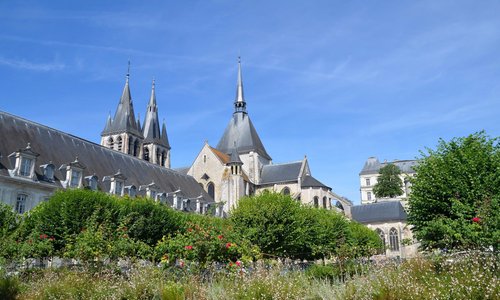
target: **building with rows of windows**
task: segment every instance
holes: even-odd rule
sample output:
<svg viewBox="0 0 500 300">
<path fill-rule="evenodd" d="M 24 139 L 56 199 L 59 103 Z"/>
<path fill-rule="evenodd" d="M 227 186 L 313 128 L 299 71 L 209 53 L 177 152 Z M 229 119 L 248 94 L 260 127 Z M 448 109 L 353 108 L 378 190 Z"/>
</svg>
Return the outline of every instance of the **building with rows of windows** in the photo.
<svg viewBox="0 0 500 300">
<path fill-rule="evenodd" d="M 22 213 L 32 208 L 38 203 L 47 200 L 56 189 L 83 188 L 102 191 L 117 195 L 146 196 L 167 203 L 177 209 L 204 213 L 212 211 L 221 216 L 226 215 L 237 203 L 241 197 L 265 190 L 288 194 L 298 201 L 313 206 L 344 211 L 348 216 L 351 202 L 333 193 L 332 189 L 312 176 L 307 157 L 293 162 L 273 164 L 271 157 L 267 152 L 248 114 L 244 97 L 241 64 L 238 60 L 238 76 L 234 112 L 216 148 L 205 143 L 191 166 L 172 170 L 170 160 L 170 148 L 165 123 L 160 128 L 154 80 L 143 124 L 136 118 L 130 91 L 128 74 L 115 114 L 108 116 L 101 134 L 100 145 L 4 112 L 0 113 L 0 200 L 13 206 L 17 212 Z"/>
<path fill-rule="evenodd" d="M 384 254 L 389 257 L 399 257 L 404 258 L 415 255 L 417 251 L 418 244 L 414 242 L 411 228 L 407 225 L 406 202 L 407 198 L 411 192 L 411 187 L 409 178 L 415 175 L 413 167 L 417 164 L 417 160 L 395 160 L 391 163 L 397 166 L 401 171 L 400 179 L 403 184 L 403 194 L 395 198 L 376 198 L 373 193 L 373 189 L 376 184 L 380 169 L 388 164 L 387 160 L 381 163 L 376 157 L 370 157 L 365 163 L 359 175 L 360 183 L 361 205 L 351 207 L 351 214 L 353 219 L 361 223 L 366 225 L 377 232 L 384 243 L 385 247 Z"/>
</svg>

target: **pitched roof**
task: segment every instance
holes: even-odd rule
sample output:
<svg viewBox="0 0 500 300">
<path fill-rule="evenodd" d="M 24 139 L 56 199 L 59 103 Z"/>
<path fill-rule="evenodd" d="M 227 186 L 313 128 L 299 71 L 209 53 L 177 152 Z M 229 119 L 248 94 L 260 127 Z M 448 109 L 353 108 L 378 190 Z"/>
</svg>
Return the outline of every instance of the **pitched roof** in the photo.
<svg viewBox="0 0 500 300">
<path fill-rule="evenodd" d="M 393 164 L 399 167 L 402 173 L 415 173 L 413 167 L 418 164 L 418 160 L 395 160 L 391 162 L 386 162 L 380 163 L 376 157 L 369 157 L 365 163 L 359 175 L 378 174 L 380 169 L 385 166 L 389 164 Z"/>
<path fill-rule="evenodd" d="M 156 103 L 155 88 L 155 84 L 154 80 L 153 80 L 150 100 L 148 104 L 145 119 L 143 126 L 144 143 L 154 143 L 165 147 L 170 148 L 167 137 L 165 124 L 163 124 L 162 132 L 160 134 L 160 128 L 158 116 L 158 108 Z"/>
<path fill-rule="evenodd" d="M 301 171 L 302 161 L 294 162 L 280 164 L 264 165 L 261 172 L 261 180 L 260 184 L 267 184 L 283 182 L 297 181 Z"/>
<path fill-rule="evenodd" d="M 0 111 L 0 175 L 9 176 L 8 169 L 14 168 L 8 158 L 9 154 L 25 147 L 29 142 L 33 151 L 40 154 L 37 158 L 35 170 L 38 178 L 42 178 L 39 166 L 50 162 L 56 166 L 55 174 L 56 180 L 51 184 L 58 188 L 62 187 L 60 182 L 64 175 L 58 170 L 59 166 L 73 162 L 78 156 L 78 162 L 85 166 L 83 173 L 84 177 L 96 174 L 99 180 L 98 185 L 101 190 L 106 191 L 106 187 L 102 180 L 105 176 L 115 175 L 119 170 L 127 179 L 125 185 L 133 185 L 137 187 L 154 182 L 158 187 L 160 192 L 172 192 L 180 189 L 182 194 L 186 197 L 192 198 L 202 195 L 206 199 L 211 199 L 193 178 L 175 171 L 99 145 L 49 127 Z"/>
<path fill-rule="evenodd" d="M 224 153 L 229 154 L 234 147 L 238 148 L 238 153 L 242 154 L 254 151 L 266 159 L 271 160 L 271 158 L 265 149 L 263 144 L 249 116 L 243 112 L 235 112 L 232 117 L 216 147 L 219 150 Z"/>
<path fill-rule="evenodd" d="M 319 187 L 324 188 L 331 189 L 331 188 L 322 183 L 313 177 L 309 175 L 305 175 L 307 176 L 304 176 L 301 186 L 302 188 L 311 187 Z"/>
<path fill-rule="evenodd" d="M 209 149 L 221 160 L 223 164 L 226 164 L 230 162 L 230 157 L 229 155 L 222 152 L 214 148 L 209 146 Z"/>
<path fill-rule="evenodd" d="M 368 223 L 373 223 L 395 221 L 404 221 L 407 219 L 407 215 L 403 207 L 399 201 L 390 201 L 388 202 L 383 202 L 368 204 L 352 206 L 351 209 L 351 214 L 353 219 L 361 223 L 367 224 Z"/>
<path fill-rule="evenodd" d="M 133 107 L 132 99 L 129 86 L 129 77 L 127 73 L 126 82 L 116 111 L 113 119 L 109 125 L 108 119 L 106 125 L 101 135 L 102 136 L 125 132 L 133 134 L 140 137 L 142 136 L 135 119 L 135 115 Z"/>
</svg>

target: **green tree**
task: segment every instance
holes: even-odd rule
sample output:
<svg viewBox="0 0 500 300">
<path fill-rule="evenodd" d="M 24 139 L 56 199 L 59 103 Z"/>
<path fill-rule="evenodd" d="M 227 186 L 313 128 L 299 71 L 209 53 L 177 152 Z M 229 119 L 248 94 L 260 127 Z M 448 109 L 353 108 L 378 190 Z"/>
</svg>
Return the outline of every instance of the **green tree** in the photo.
<svg viewBox="0 0 500 300">
<path fill-rule="evenodd" d="M 492 246 L 497 250 L 500 239 L 500 151 L 499 138 L 490 138 L 483 131 L 461 138 L 455 138 L 448 142 L 440 139 L 436 150 L 428 149 L 422 153 L 422 158 L 416 168 L 417 175 L 412 180 L 412 193 L 409 199 L 409 223 L 414 226 L 413 231 L 424 249 L 441 248 L 483 248 Z"/>
<path fill-rule="evenodd" d="M 399 196 L 403 194 L 402 183 L 400 176 L 401 172 L 399 168 L 395 165 L 390 163 L 385 166 L 381 168 L 379 172 L 380 176 L 378 177 L 377 182 L 373 189 L 374 193 L 377 198 L 381 198 L 388 197 L 393 198 Z"/>
</svg>

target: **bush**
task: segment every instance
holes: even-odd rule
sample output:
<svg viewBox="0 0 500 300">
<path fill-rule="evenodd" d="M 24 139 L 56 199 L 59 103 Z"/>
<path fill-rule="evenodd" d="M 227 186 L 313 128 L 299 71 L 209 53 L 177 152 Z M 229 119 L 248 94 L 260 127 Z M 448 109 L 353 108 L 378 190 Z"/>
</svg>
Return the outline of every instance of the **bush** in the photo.
<svg viewBox="0 0 500 300">
<path fill-rule="evenodd" d="M 17 299 L 17 296 L 20 292 L 20 284 L 17 278 L 13 277 L 0 277 L 0 299 L 9 300 L 13 299 Z"/>
</svg>

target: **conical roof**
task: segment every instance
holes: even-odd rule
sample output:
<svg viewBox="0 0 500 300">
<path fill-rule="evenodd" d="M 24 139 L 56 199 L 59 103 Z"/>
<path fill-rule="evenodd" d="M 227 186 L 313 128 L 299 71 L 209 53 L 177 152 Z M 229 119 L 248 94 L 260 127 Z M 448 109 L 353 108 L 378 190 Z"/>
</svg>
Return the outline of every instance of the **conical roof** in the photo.
<svg viewBox="0 0 500 300">
<path fill-rule="evenodd" d="M 241 66 L 241 62 L 239 58 L 238 63 L 238 74 L 236 98 L 234 103 L 235 111 L 216 148 L 222 152 L 227 154 L 231 153 L 233 148 L 238 149 L 238 154 L 247 153 L 254 151 L 266 159 L 271 160 L 271 158 L 265 149 L 263 144 L 257 132 L 246 111 L 246 103 L 244 99 Z"/>
<path fill-rule="evenodd" d="M 102 136 L 112 134 L 122 133 L 124 132 L 133 134 L 137 136 L 142 136 L 142 135 L 138 128 L 137 124 L 135 120 L 135 115 L 133 107 L 132 99 L 129 86 L 129 73 L 126 77 L 126 82 L 116 111 L 113 119 L 110 126 L 106 125 L 106 127 L 101 134 Z"/>
</svg>

